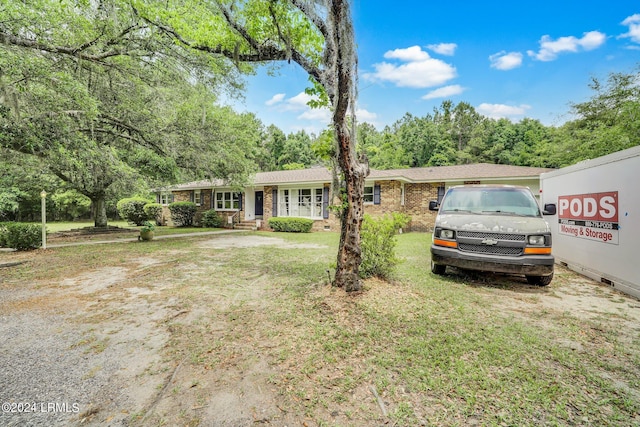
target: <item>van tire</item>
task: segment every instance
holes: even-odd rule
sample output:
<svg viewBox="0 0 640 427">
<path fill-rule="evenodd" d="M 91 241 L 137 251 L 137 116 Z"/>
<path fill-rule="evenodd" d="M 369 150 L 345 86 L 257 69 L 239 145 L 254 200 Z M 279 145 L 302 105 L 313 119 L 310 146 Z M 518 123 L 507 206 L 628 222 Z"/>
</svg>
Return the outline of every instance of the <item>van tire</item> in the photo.
<svg viewBox="0 0 640 427">
<path fill-rule="evenodd" d="M 446 265 L 435 264 L 432 260 L 431 263 L 431 271 L 433 274 L 440 275 L 444 275 L 446 270 Z"/>
<path fill-rule="evenodd" d="M 539 286 L 548 286 L 551 282 L 553 278 L 553 272 L 551 275 L 545 276 L 526 276 L 527 282 L 532 285 Z"/>
</svg>

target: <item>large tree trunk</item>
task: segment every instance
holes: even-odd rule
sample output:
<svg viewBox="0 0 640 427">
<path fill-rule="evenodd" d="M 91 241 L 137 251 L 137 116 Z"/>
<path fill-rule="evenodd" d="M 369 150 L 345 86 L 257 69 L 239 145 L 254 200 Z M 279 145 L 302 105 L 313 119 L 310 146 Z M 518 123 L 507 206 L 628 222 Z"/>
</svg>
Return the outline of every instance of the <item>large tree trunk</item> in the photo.
<svg viewBox="0 0 640 427">
<path fill-rule="evenodd" d="M 340 155 L 340 163 L 343 170 L 346 188 L 346 204 L 343 199 L 344 208 L 341 218 L 341 232 L 340 243 L 337 258 L 337 266 L 334 285 L 342 287 L 348 292 L 361 291 L 361 283 L 359 275 L 359 267 L 362 261 L 361 246 L 361 227 L 364 215 L 364 209 L 363 196 L 365 179 L 369 172 L 368 164 L 358 162 L 355 158 Z M 349 144 L 350 135 L 339 136 L 339 144 Z"/>
<path fill-rule="evenodd" d="M 91 200 L 94 208 L 94 227 L 107 227 L 106 201 L 105 193 L 99 193 L 97 194 L 88 195 Z"/>
<path fill-rule="evenodd" d="M 329 61 L 330 82 L 324 82 L 334 107 L 333 118 L 333 125 L 338 144 L 338 162 L 344 177 L 346 188 L 346 200 L 342 200 L 344 208 L 341 214 L 341 234 L 334 285 L 342 287 L 348 292 L 361 291 L 361 283 L 359 275 L 359 268 L 362 258 L 360 240 L 360 234 L 364 213 L 363 195 L 365 178 L 370 173 L 366 159 L 362 162 L 357 159 L 355 148 L 355 136 L 350 130 L 347 115 L 350 111 L 353 132 L 355 132 L 355 83 L 357 71 L 357 61 L 353 37 L 353 29 L 347 0 L 335 0 L 330 3 L 328 18 L 333 30 L 330 34 L 334 40 L 326 40 Z"/>
</svg>

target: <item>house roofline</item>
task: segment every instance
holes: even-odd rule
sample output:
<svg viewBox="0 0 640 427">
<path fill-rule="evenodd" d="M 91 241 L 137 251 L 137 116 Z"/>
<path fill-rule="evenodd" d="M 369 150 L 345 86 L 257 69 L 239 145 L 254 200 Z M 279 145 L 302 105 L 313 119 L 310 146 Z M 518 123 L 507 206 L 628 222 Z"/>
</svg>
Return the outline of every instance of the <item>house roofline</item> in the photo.
<svg viewBox="0 0 640 427">
<path fill-rule="evenodd" d="M 369 182 L 396 181 L 406 184 L 431 183 L 442 183 L 459 182 L 469 180 L 495 181 L 500 180 L 532 180 L 539 179 L 542 173 L 554 171 L 553 169 L 503 165 L 481 164 L 442 166 L 388 170 L 372 170 L 371 174 L 364 179 Z M 314 185 L 332 183 L 331 172 L 325 168 L 313 168 L 302 170 L 292 171 L 282 171 L 260 172 L 255 175 L 253 182 L 248 183 L 245 187 L 294 186 Z M 199 181 L 154 189 L 153 192 L 206 190 L 220 188 L 228 188 L 233 187 L 221 180 L 215 181 Z M 501 168 L 506 167 L 527 169 L 540 171 L 531 175 L 512 175 L 496 172 L 501 176 L 481 176 L 471 174 L 464 168 L 479 167 L 494 167 Z M 459 176 L 453 176 L 419 177 L 411 177 L 421 173 L 417 170 L 428 169 L 428 173 L 434 172 L 441 168 L 450 168 L 447 174 L 451 174 L 451 168 L 459 169 Z M 286 175 L 290 172 L 292 177 L 285 179 L 277 179 L 279 174 Z M 304 177 L 305 170 L 315 177 Z M 317 177 L 319 171 L 322 176 Z M 302 179 L 294 179 L 298 176 Z"/>
</svg>

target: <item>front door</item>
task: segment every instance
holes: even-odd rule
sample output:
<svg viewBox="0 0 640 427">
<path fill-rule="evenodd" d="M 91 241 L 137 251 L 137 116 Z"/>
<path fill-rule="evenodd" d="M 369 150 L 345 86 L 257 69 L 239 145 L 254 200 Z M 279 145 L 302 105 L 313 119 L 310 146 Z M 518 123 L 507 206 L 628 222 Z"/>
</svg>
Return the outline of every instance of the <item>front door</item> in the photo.
<svg viewBox="0 0 640 427">
<path fill-rule="evenodd" d="M 263 215 L 263 198 L 264 194 L 263 191 L 256 191 L 255 194 L 255 214 L 256 218 L 260 217 L 260 219 Z"/>
</svg>

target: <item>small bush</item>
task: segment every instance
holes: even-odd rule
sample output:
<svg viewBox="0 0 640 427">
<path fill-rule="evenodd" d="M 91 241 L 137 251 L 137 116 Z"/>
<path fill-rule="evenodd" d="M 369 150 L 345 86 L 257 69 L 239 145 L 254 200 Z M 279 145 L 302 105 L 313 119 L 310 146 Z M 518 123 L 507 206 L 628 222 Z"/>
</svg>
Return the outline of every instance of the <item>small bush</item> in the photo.
<svg viewBox="0 0 640 427">
<path fill-rule="evenodd" d="M 386 216 L 375 219 L 368 215 L 365 215 L 361 232 L 361 239 L 362 261 L 359 271 L 362 278 L 376 276 L 383 279 L 389 278 L 395 267 L 400 261 L 395 254 L 396 241 L 395 236 L 396 232 L 407 224 L 410 219 L 407 215 L 394 213 L 390 216 Z"/>
<path fill-rule="evenodd" d="M 4 223 L 0 222 L 0 247 L 7 247 L 7 240 L 6 234 L 7 236 L 6 224 L 8 223 Z"/>
<path fill-rule="evenodd" d="M 121 218 L 139 226 L 143 224 L 148 218 L 144 210 L 144 206 L 150 203 L 149 200 L 135 197 L 133 198 L 129 198 L 121 199 L 117 204 L 117 209 Z"/>
<path fill-rule="evenodd" d="M 157 226 L 162 225 L 162 205 L 158 203 L 147 203 L 143 208 L 143 210 L 146 215 L 148 220 L 154 220 Z"/>
<path fill-rule="evenodd" d="M 273 217 L 268 220 L 268 224 L 274 231 L 287 232 L 302 232 L 306 233 L 310 232 L 313 224 L 313 220 L 306 218 L 277 217 Z"/>
<path fill-rule="evenodd" d="M 168 205 L 171 213 L 171 217 L 173 222 L 175 226 L 182 227 L 189 226 L 193 225 L 193 220 L 197 210 L 196 204 L 192 202 L 175 202 Z"/>
<path fill-rule="evenodd" d="M 213 208 L 203 213 L 202 222 L 203 227 L 210 228 L 217 228 L 221 227 L 223 222 L 223 218 Z"/>
<path fill-rule="evenodd" d="M 149 221 L 145 221 L 142 228 L 140 230 L 141 234 L 143 232 L 151 232 L 155 230 L 155 224 Z"/>
<path fill-rule="evenodd" d="M 29 250 L 39 248 L 42 243 L 42 226 L 38 224 L 12 222 L 10 223 L 6 223 L 0 226 L 0 235 L 4 236 L 0 238 L 1 242 L 4 246 L 18 250 Z"/>
</svg>

